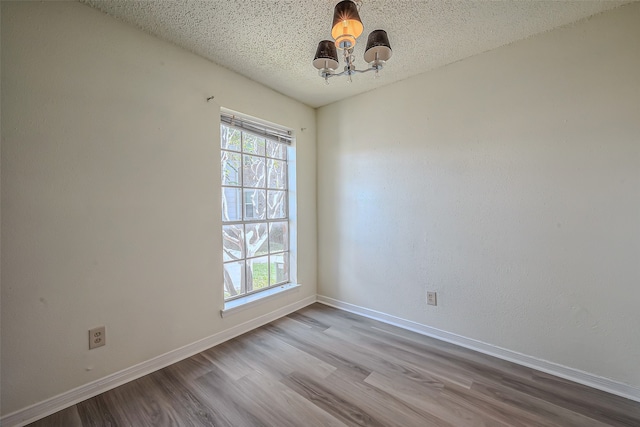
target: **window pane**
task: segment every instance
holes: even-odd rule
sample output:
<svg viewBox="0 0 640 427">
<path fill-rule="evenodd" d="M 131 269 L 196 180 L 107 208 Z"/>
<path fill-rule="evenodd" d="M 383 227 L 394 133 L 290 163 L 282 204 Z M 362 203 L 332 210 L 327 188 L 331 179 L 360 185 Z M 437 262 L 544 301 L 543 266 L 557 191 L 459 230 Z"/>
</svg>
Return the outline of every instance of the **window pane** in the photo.
<svg viewBox="0 0 640 427">
<path fill-rule="evenodd" d="M 223 225 L 223 261 L 232 261 L 244 258 L 244 239 L 243 224 L 238 224 L 236 225 Z"/>
<path fill-rule="evenodd" d="M 260 138 L 256 136 L 250 134 L 244 133 L 243 136 L 243 151 L 246 153 L 255 154 L 263 156 L 265 155 L 265 148 L 266 142 L 264 138 Z"/>
<path fill-rule="evenodd" d="M 234 188 L 223 188 L 222 195 L 222 221 L 238 221 L 242 220 L 242 203 L 241 190 Z"/>
<path fill-rule="evenodd" d="M 284 144 L 268 140 L 267 143 L 267 156 L 280 159 L 286 159 L 287 150 L 285 149 L 288 148 Z"/>
<path fill-rule="evenodd" d="M 289 253 L 274 255 L 270 255 L 270 273 L 271 271 L 270 285 L 273 285 L 289 281 Z"/>
<path fill-rule="evenodd" d="M 221 125 L 221 148 L 229 150 L 240 151 L 241 143 L 241 131 Z"/>
<path fill-rule="evenodd" d="M 240 295 L 246 293 L 244 284 L 245 274 L 245 261 L 240 261 L 236 262 L 224 263 L 224 293 L 225 299 Z"/>
<path fill-rule="evenodd" d="M 268 187 L 278 189 L 286 189 L 286 162 L 279 160 L 267 159 L 268 181 Z"/>
<path fill-rule="evenodd" d="M 262 255 L 266 255 L 268 252 L 268 242 L 267 223 L 258 223 L 254 224 L 246 224 L 246 239 L 247 257 L 252 257 Z"/>
<path fill-rule="evenodd" d="M 265 188 L 265 158 L 248 155 L 243 155 L 243 185 L 249 187 L 258 187 Z"/>
<path fill-rule="evenodd" d="M 264 257 L 251 259 L 247 260 L 247 276 L 248 292 L 268 287 L 269 286 L 268 267 L 268 257 Z"/>
<path fill-rule="evenodd" d="M 287 210 L 286 205 L 286 191 L 268 191 L 268 209 L 269 219 L 274 219 L 285 218 Z"/>
<path fill-rule="evenodd" d="M 269 249 L 271 253 L 276 252 L 288 251 L 288 244 L 289 240 L 288 231 L 288 222 L 275 222 L 269 224 Z"/>
<path fill-rule="evenodd" d="M 245 220 L 261 220 L 266 218 L 266 194 L 265 190 L 244 190 L 243 200 L 244 208 L 244 216 Z"/>
<path fill-rule="evenodd" d="M 221 151 L 221 161 L 222 181 L 222 185 L 226 185 L 241 186 L 240 178 L 241 156 L 239 153 L 235 153 L 227 151 Z"/>
</svg>

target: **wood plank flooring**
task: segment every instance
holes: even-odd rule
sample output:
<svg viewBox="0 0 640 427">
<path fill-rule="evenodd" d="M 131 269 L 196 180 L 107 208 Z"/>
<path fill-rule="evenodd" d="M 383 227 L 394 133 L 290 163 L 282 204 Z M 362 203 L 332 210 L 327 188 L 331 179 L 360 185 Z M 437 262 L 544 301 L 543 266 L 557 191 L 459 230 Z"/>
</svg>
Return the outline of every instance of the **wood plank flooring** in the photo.
<svg viewBox="0 0 640 427">
<path fill-rule="evenodd" d="M 275 426 L 280 427 L 335 426 L 574 426 L 640 426 L 640 404 L 559 378 L 375 321 L 318 304 L 314 304 L 237 338 L 31 424 L 35 427 L 53 426 L 76 427 L 103 426 Z"/>
</svg>

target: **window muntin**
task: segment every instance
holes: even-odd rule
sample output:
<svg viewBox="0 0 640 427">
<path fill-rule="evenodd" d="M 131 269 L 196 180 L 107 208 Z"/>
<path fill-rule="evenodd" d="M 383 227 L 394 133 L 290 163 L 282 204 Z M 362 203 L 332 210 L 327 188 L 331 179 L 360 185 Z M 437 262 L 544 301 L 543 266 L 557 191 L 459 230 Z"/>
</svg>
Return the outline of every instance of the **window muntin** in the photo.
<svg viewBox="0 0 640 427">
<path fill-rule="evenodd" d="M 222 215 L 224 278 L 224 294 L 227 301 L 289 282 L 290 278 L 289 257 L 288 185 L 287 144 L 267 139 L 222 123 L 221 128 Z"/>
</svg>

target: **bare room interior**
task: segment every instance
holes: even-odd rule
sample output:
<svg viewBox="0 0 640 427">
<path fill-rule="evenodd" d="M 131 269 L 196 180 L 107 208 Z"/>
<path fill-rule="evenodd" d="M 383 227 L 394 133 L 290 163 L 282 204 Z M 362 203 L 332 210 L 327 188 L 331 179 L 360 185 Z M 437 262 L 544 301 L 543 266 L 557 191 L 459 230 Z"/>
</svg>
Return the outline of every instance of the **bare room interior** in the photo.
<svg viewBox="0 0 640 427">
<path fill-rule="evenodd" d="M 640 2 L 603 0 L 405 1 L 361 0 L 1 1 L 0 426 L 187 426 L 640 426 Z"/>
</svg>

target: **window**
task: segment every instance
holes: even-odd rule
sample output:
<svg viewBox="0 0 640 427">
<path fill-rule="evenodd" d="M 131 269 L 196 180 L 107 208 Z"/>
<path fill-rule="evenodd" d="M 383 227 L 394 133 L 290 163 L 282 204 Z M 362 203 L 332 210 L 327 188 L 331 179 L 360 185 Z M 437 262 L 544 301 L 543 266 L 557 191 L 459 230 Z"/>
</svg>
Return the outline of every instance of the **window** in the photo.
<svg viewBox="0 0 640 427">
<path fill-rule="evenodd" d="M 288 131 L 269 127 L 248 119 L 224 113 L 221 117 L 222 226 L 223 237 L 224 293 L 226 302 L 231 300 L 289 282 L 290 278 L 288 188 L 288 153 L 291 137 Z"/>
</svg>

